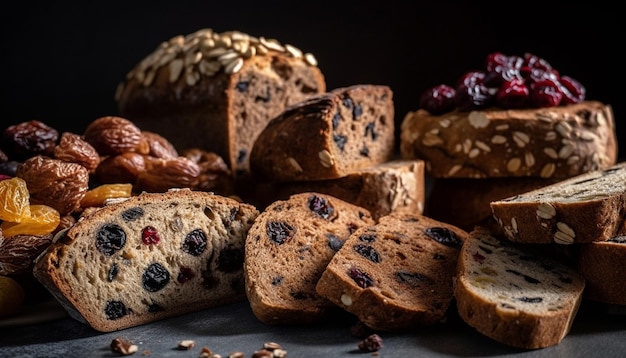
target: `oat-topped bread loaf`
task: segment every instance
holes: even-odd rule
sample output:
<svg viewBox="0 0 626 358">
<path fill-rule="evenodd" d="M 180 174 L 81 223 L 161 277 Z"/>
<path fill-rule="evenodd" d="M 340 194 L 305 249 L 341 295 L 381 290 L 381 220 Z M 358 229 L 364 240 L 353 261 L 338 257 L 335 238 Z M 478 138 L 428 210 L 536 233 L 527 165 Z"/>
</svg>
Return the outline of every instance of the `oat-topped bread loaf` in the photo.
<svg viewBox="0 0 626 358">
<path fill-rule="evenodd" d="M 253 176 L 260 180 L 285 181 L 300 181 L 334 179 L 351 174 L 358 170 L 385 162 L 391 159 L 394 153 L 394 106 L 391 89 L 387 86 L 362 84 L 335 89 L 327 93 L 314 96 L 287 109 L 277 117 L 271 120 L 259 136 L 253 146 L 250 163 Z"/>
<path fill-rule="evenodd" d="M 514 244 L 498 238 L 483 228 L 478 227 L 470 233 L 462 248 L 458 263 L 458 271 L 454 283 L 454 291 L 458 313 L 463 320 L 482 334 L 503 344 L 524 349 L 532 349 L 543 348 L 560 343 L 570 330 L 582 299 L 585 281 L 574 269 L 548 257 L 541 256 L 526 245 Z"/>
<path fill-rule="evenodd" d="M 373 329 L 390 331 L 403 329 L 418 325 L 431 325 L 442 321 L 453 299 L 453 289 L 452 284 L 459 251 L 468 233 L 456 227 L 414 213 L 396 213 L 380 218 L 378 224 L 356 230 L 332 259 L 320 279 L 316 287 L 318 293 L 358 317 L 361 322 Z"/>
<path fill-rule="evenodd" d="M 143 130 L 153 131 L 166 137 L 179 149 L 196 148 L 217 153 L 225 160 L 236 176 L 245 176 L 249 167 L 249 156 L 254 140 L 270 119 L 282 112 L 286 106 L 296 103 L 314 94 L 326 91 L 325 80 L 314 56 L 288 44 L 282 44 L 276 40 L 253 36 L 239 31 L 216 32 L 210 29 L 202 29 L 185 36 L 180 35 L 165 41 L 133 68 L 118 88 L 116 98 L 121 116 L 133 121 Z"/>
<path fill-rule="evenodd" d="M 256 199 L 261 207 L 265 207 L 274 201 L 284 199 L 296 193 L 311 191 L 327 194 L 368 209 L 375 221 L 380 217 L 398 210 L 407 210 L 411 212 L 421 214 L 424 208 L 425 192 L 424 162 L 420 160 L 392 160 L 381 164 L 359 170 L 342 178 L 313 181 L 305 181 L 274 183 L 257 183 L 256 194 Z"/>
<path fill-rule="evenodd" d="M 401 125 L 401 153 L 403 158 L 418 158 L 426 161 L 426 173 L 436 178 L 472 178 L 529 176 L 547 178 L 566 178 L 597 169 L 604 169 L 616 163 L 617 155 L 617 145 L 612 107 L 596 101 L 584 101 L 576 104 L 534 109 L 480 109 L 469 111 L 456 110 L 435 116 L 423 109 L 407 113 Z"/>
<path fill-rule="evenodd" d="M 578 257 L 577 268 L 581 275 L 585 278 L 586 282 L 584 297 L 591 300 L 604 303 L 618 305 L 626 305 L 626 284 L 623 283 L 626 275 L 626 236 L 618 236 L 602 242 L 596 242 L 578 245 Z"/>
<path fill-rule="evenodd" d="M 511 241 L 527 243 L 552 243 L 567 244 L 603 241 L 626 234 L 626 225 L 624 225 L 626 194 L 626 162 L 621 162 L 609 168 L 590 172 L 557 182 L 551 185 L 503 199 L 494 201 L 490 203 L 494 218 Z"/>
<path fill-rule="evenodd" d="M 102 208 L 81 219 L 54 242 L 35 262 L 34 275 L 65 307 L 72 317 L 102 332 L 113 331 L 232 302 L 245 300 L 243 265 L 245 236 L 259 212 L 253 206 L 211 193 L 182 189 L 159 193 L 145 193 Z"/>
<path fill-rule="evenodd" d="M 327 314 L 333 304 L 316 293 L 315 286 L 327 264 L 351 233 L 361 227 L 375 223 L 367 210 L 331 196 L 318 193 L 309 192 L 292 195 L 289 199 L 277 201 L 262 211 L 247 235 L 244 262 L 247 294 L 253 313 L 261 322 L 272 325 L 285 324 L 302 324 L 317 321 Z"/>
</svg>

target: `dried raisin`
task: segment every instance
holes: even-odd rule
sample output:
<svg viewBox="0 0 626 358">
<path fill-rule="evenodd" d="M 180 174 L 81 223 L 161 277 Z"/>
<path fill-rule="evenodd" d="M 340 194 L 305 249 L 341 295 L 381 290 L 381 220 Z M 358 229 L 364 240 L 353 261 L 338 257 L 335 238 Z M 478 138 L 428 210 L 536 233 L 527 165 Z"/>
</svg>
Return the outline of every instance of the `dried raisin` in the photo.
<svg viewBox="0 0 626 358">
<path fill-rule="evenodd" d="M 289 224 L 285 222 L 272 222 L 267 222 L 267 234 L 270 240 L 278 244 L 283 244 L 287 240 L 293 237 L 295 233 L 295 228 Z"/>
<path fill-rule="evenodd" d="M 186 235 L 182 245 L 182 250 L 194 256 L 198 256 L 202 254 L 206 248 L 207 244 L 207 239 L 205 233 L 200 229 L 195 229 Z"/>
<path fill-rule="evenodd" d="M 322 218 L 327 219 L 332 216 L 334 212 L 334 208 L 330 204 L 327 199 L 316 195 L 312 195 L 308 201 L 308 208 Z"/>
<path fill-rule="evenodd" d="M 406 284 L 412 287 L 418 287 L 425 283 L 428 284 L 432 284 L 433 280 L 427 276 L 416 272 L 398 271 L 395 275 L 398 282 Z"/>
<path fill-rule="evenodd" d="M 120 318 L 128 314 L 126 307 L 123 302 L 119 301 L 108 301 L 104 311 L 105 314 L 108 320 L 114 320 Z"/>
<path fill-rule="evenodd" d="M 361 288 L 365 288 L 373 286 L 374 282 L 372 278 L 365 272 L 357 268 L 353 267 L 348 270 L 348 276 L 353 279 L 356 284 Z"/>
<path fill-rule="evenodd" d="M 357 253 L 371 261 L 375 263 L 379 263 L 381 261 L 380 256 L 378 253 L 372 246 L 368 245 L 361 244 L 357 244 L 353 246 L 353 248 Z"/>
<path fill-rule="evenodd" d="M 170 273 L 164 266 L 159 263 L 153 263 L 147 267 L 142 276 L 142 282 L 144 289 L 150 292 L 154 292 L 158 291 L 162 289 L 169 283 L 170 279 Z"/>
<path fill-rule="evenodd" d="M 110 256 L 116 252 L 123 248 L 126 242 L 126 234 L 124 230 L 118 224 L 104 224 L 98 231 L 96 235 L 96 246 L 101 253 L 107 256 Z"/>
<path fill-rule="evenodd" d="M 130 222 L 140 218 L 144 215 L 144 210 L 140 207 L 134 207 L 124 211 L 121 215 L 125 222 Z"/>
<path fill-rule="evenodd" d="M 424 232 L 427 236 L 436 241 L 446 246 L 450 247 L 457 248 L 461 247 L 463 240 L 459 238 L 455 232 L 447 228 L 441 227 L 428 227 Z"/>
<path fill-rule="evenodd" d="M 339 251 L 339 249 L 343 246 L 344 242 L 336 236 L 330 233 L 326 235 L 328 239 L 328 243 L 330 248 L 334 251 Z"/>
</svg>

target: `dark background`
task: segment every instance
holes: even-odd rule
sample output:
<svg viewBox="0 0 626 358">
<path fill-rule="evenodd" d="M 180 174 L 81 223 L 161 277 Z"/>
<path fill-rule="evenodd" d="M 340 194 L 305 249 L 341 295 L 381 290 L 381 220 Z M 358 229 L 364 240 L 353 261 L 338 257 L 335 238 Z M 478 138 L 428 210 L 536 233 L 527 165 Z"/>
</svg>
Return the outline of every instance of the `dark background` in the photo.
<svg viewBox="0 0 626 358">
<path fill-rule="evenodd" d="M 163 42 L 179 34 L 187 34 L 202 28 L 211 28 L 218 32 L 236 30 L 289 43 L 316 56 L 329 88 L 365 83 L 389 85 L 394 92 L 398 127 L 405 114 L 417 108 L 417 98 L 423 90 L 440 83 L 453 84 L 461 74 L 471 69 L 482 69 L 486 54 L 497 51 L 510 55 L 531 52 L 547 60 L 563 74 L 577 79 L 587 88 L 587 98 L 612 104 L 616 119 L 619 143 L 626 142 L 626 125 L 621 122 L 624 112 L 624 103 L 621 97 L 624 91 L 623 16 L 616 6 L 595 1 L 582 3 L 518 2 L 476 2 L 457 4 L 451 2 L 361 1 L 191 1 L 128 1 L 124 2 L 111 1 L 55 4 L 51 2 L 4 1 L 0 6 L 2 32 L 0 114 L 1 127 L 35 118 L 58 129 L 82 133 L 87 124 L 100 116 L 117 114 L 117 107 L 113 98 L 116 86 L 130 69 Z M 626 144 L 619 150 L 622 158 L 626 152 Z"/>
</svg>

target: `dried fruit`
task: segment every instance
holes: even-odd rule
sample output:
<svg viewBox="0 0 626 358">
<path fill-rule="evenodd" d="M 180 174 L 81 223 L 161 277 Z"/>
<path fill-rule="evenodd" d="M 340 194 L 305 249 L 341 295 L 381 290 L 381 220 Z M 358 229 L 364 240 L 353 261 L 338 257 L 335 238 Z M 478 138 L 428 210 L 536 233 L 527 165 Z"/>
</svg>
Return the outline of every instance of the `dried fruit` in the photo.
<svg viewBox="0 0 626 358">
<path fill-rule="evenodd" d="M 170 273 L 164 266 L 159 263 L 153 263 L 147 267 L 142 276 L 142 282 L 144 289 L 150 292 L 154 292 L 158 291 L 162 289 L 169 283 L 170 279 Z"/>
<path fill-rule="evenodd" d="M 207 244 L 207 238 L 204 232 L 200 229 L 195 229 L 186 235 L 182 245 L 182 250 L 194 256 L 198 256 L 202 254 L 206 248 Z"/>
<path fill-rule="evenodd" d="M 100 162 L 95 171 L 94 176 L 98 182 L 103 184 L 126 183 L 135 183 L 140 172 L 145 171 L 145 156 L 141 154 L 132 152 L 128 152 L 118 155 L 110 156 Z"/>
<path fill-rule="evenodd" d="M 126 242 L 126 234 L 120 226 L 116 224 L 109 223 L 103 225 L 98 231 L 96 235 L 96 246 L 101 253 L 107 256 L 110 256 L 116 252 L 123 248 Z"/>
<path fill-rule="evenodd" d="M 96 168 L 100 161 L 100 156 L 93 146 L 92 146 L 80 136 L 76 134 L 68 132 L 64 132 L 62 135 L 58 145 L 54 147 L 53 154 L 55 158 L 61 160 L 82 165 L 90 172 Z"/>
<path fill-rule="evenodd" d="M 58 211 L 46 205 L 30 205 L 30 215 L 20 218 L 19 222 L 4 221 L 0 226 L 5 237 L 10 237 L 16 235 L 44 235 L 52 233 L 56 229 L 60 222 L 60 216 Z"/>
<path fill-rule="evenodd" d="M 41 156 L 35 156 L 27 160 L 20 165 L 17 170 L 17 176 L 25 180 L 30 194 L 31 202 L 38 204 L 45 204 L 59 211 L 60 215 L 65 215 L 73 212 L 80 207 L 80 202 L 88 189 L 89 181 L 89 173 L 87 169 L 81 165 Z"/>
<path fill-rule="evenodd" d="M 135 183 L 135 191 L 160 192 L 164 192 L 172 188 L 187 188 L 196 189 L 198 186 L 198 182 L 201 171 L 199 165 L 190 160 L 185 157 L 180 157 L 169 159 L 161 159 L 150 157 L 145 157 L 146 163 L 145 170 L 138 173 L 137 179 Z"/>
<path fill-rule="evenodd" d="M 141 131 L 142 135 L 145 141 L 147 142 L 149 149 L 148 155 L 152 157 L 165 159 L 169 159 L 178 157 L 179 155 L 173 144 L 164 137 L 156 133 L 148 131 Z"/>
<path fill-rule="evenodd" d="M 453 231 L 447 228 L 443 227 L 430 227 L 424 230 L 425 235 L 438 242 L 446 246 L 460 248 L 463 242 L 461 238 Z"/>
<path fill-rule="evenodd" d="M 25 180 L 24 179 L 17 177 L 0 181 L 0 221 L 19 222 L 21 218 L 30 216 L 30 194 Z"/>
<path fill-rule="evenodd" d="M 375 263 L 379 263 L 381 261 L 380 256 L 376 250 L 372 246 L 363 244 L 356 244 L 352 247 L 357 253 L 371 261 Z"/>
<path fill-rule="evenodd" d="M 274 222 L 272 221 L 267 223 L 267 227 L 266 231 L 268 236 L 271 241 L 278 244 L 282 244 L 289 239 L 295 234 L 295 228 L 289 224 L 285 222 Z"/>
<path fill-rule="evenodd" d="M 50 155 L 58 140 L 59 134 L 57 130 L 37 120 L 32 120 L 9 126 L 3 131 L 0 145 L 7 156 L 13 160 L 21 161 L 37 155 Z"/>
<path fill-rule="evenodd" d="M 0 238 L 0 275 L 11 275 L 31 272 L 33 265 L 34 259 L 50 245 L 53 238 L 52 234 L 38 236 L 30 235 L 15 235 L 9 238 Z"/>
<path fill-rule="evenodd" d="M 362 288 L 366 288 L 372 286 L 374 283 L 373 279 L 365 272 L 355 267 L 353 267 L 348 270 L 348 276 L 353 279 L 356 284 L 360 287 Z"/>
<path fill-rule="evenodd" d="M 126 307 L 123 302 L 113 300 L 115 301 L 109 301 L 106 306 L 104 310 L 106 317 L 110 320 L 114 320 L 122 317 L 128 314 Z"/>
<path fill-rule="evenodd" d="M 157 230 L 152 226 L 146 226 L 142 231 L 141 238 L 143 243 L 147 245 L 155 245 L 159 243 L 160 241 L 160 236 Z"/>
<path fill-rule="evenodd" d="M 83 208 L 90 207 L 99 207 L 104 206 L 107 199 L 120 198 L 129 198 L 132 194 L 132 184 L 123 184 L 119 183 L 117 184 L 104 184 L 87 191 L 80 202 L 80 206 Z"/>
<path fill-rule="evenodd" d="M 319 216 L 325 219 L 329 219 L 334 213 L 334 209 L 329 203 L 327 199 L 316 195 L 312 195 L 308 200 L 308 205 L 309 209 Z"/>
<path fill-rule="evenodd" d="M 85 130 L 84 135 L 84 139 L 94 147 L 101 156 L 115 155 L 127 152 L 137 152 L 141 145 L 143 137 L 140 129 L 132 122 L 124 118 L 113 116 L 105 116 L 92 121 Z"/>
</svg>

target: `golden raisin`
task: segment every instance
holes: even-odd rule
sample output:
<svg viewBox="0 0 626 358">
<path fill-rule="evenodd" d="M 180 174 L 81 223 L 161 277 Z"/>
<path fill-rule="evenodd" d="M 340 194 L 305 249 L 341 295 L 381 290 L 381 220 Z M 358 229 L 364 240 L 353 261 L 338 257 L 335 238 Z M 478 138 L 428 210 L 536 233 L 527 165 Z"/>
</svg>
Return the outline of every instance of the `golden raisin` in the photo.
<svg viewBox="0 0 626 358">
<path fill-rule="evenodd" d="M 117 183 L 119 184 L 104 184 L 89 190 L 81 200 L 81 208 L 92 207 L 102 207 L 107 199 L 118 198 L 127 198 L 131 196 L 132 190 L 132 184 Z"/>
<path fill-rule="evenodd" d="M 0 181 L 0 221 L 19 222 L 21 218 L 30 216 L 30 195 L 26 183 L 26 181 L 18 177 L 13 177 L 13 178 Z"/>
<path fill-rule="evenodd" d="M 5 237 L 9 237 L 20 234 L 23 235 L 45 235 L 54 231 L 60 222 L 60 213 L 55 209 L 46 205 L 30 205 L 30 216 L 20 218 L 20 221 L 14 222 L 5 221 L 0 226 Z"/>
</svg>

